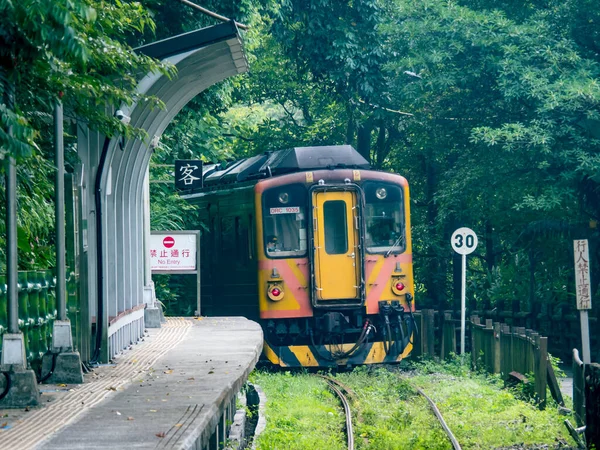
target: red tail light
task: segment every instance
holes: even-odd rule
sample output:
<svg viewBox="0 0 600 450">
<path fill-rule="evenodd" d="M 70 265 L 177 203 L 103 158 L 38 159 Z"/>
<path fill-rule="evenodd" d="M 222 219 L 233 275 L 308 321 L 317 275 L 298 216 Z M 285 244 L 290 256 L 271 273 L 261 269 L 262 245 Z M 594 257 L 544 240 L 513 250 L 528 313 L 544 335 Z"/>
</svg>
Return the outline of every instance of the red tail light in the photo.
<svg viewBox="0 0 600 450">
<path fill-rule="evenodd" d="M 398 291 L 402 291 L 405 287 L 404 283 L 398 282 L 395 286 Z"/>
</svg>

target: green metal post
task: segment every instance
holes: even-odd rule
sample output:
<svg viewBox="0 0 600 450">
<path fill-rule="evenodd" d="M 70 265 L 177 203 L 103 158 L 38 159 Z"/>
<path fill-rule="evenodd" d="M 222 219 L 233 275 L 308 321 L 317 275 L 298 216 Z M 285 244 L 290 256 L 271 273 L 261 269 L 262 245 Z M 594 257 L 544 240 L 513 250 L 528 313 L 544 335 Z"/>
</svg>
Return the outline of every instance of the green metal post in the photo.
<svg viewBox="0 0 600 450">
<path fill-rule="evenodd" d="M 29 314 L 31 322 L 30 331 L 30 343 L 32 356 L 33 360 L 38 360 L 43 354 L 41 347 L 42 341 L 41 328 L 39 308 L 39 302 L 40 286 L 38 282 L 36 271 L 30 271 L 26 272 L 28 289 L 29 305 Z"/>
<path fill-rule="evenodd" d="M 42 346 L 41 350 L 45 353 L 47 352 L 50 345 L 49 339 L 50 335 L 49 328 L 50 317 L 49 317 L 47 304 L 48 300 L 48 290 L 49 284 L 46 278 L 46 271 L 37 271 L 36 274 L 40 286 L 39 301 L 39 310 L 40 320 L 42 324 L 41 326 Z"/>
<path fill-rule="evenodd" d="M 19 315 L 18 319 L 18 323 L 23 334 L 27 362 L 32 360 L 33 354 L 31 351 L 30 338 L 31 340 L 31 330 L 33 322 L 29 315 L 29 293 L 27 277 L 27 272 L 18 272 L 18 282 L 17 286 L 18 298 L 18 311 Z M 9 301 L 9 307 L 10 305 L 10 299 Z"/>
<path fill-rule="evenodd" d="M 7 331 L 8 323 L 7 307 L 6 286 L 6 278 L 4 275 L 0 275 L 0 336 Z M 0 350 L 2 344 L 0 338 Z"/>
</svg>

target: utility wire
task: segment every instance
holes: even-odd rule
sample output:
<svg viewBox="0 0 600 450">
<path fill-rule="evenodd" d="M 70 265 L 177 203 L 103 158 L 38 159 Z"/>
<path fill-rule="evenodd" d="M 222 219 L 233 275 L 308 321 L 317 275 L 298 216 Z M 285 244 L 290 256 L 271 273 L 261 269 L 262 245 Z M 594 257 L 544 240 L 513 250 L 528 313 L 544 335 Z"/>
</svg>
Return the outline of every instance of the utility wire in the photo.
<svg viewBox="0 0 600 450">
<path fill-rule="evenodd" d="M 205 14 L 209 16 L 225 22 L 231 21 L 228 18 L 213 12 L 194 3 L 188 0 L 179 0 L 180 2 L 198 10 Z M 237 22 L 235 22 L 238 28 L 245 30 L 249 28 L 248 26 Z"/>
</svg>

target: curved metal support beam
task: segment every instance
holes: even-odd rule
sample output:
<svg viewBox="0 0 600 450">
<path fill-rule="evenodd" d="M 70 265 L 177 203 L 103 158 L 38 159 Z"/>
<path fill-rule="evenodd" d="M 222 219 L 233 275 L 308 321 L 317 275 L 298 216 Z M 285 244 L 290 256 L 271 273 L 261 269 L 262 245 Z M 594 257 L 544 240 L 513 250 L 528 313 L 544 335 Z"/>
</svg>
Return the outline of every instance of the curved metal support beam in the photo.
<svg viewBox="0 0 600 450">
<path fill-rule="evenodd" d="M 101 288 L 97 290 L 96 300 L 103 302 L 104 317 L 97 317 L 97 323 L 101 324 L 102 338 L 100 360 L 105 361 L 123 348 L 108 348 L 108 325 L 110 320 L 143 304 L 144 276 L 144 243 L 143 182 L 152 151 L 147 141 L 138 140 L 122 141 L 121 136 L 102 143 L 107 146 L 105 163 L 100 174 L 100 204 L 88 205 L 88 217 L 100 213 L 101 230 L 90 230 L 91 237 L 101 232 L 95 243 L 102 242 L 99 250 L 104 257 L 99 268 L 89 256 L 89 289 L 94 289 L 95 283 L 101 283 Z M 248 67 L 240 37 L 234 23 L 225 23 L 179 36 L 142 47 L 138 51 L 171 63 L 177 67 L 177 75 L 171 79 L 159 74 L 148 74 L 138 83 L 138 92 L 154 96 L 164 103 L 165 109 L 153 108 L 144 102 L 121 108 L 131 119 L 131 126 L 145 129 L 151 141 L 155 136 L 160 136 L 179 111 L 192 99 L 207 88 L 229 77 L 247 71 Z M 93 132 L 88 132 L 86 146 L 81 152 L 87 154 L 87 161 L 94 169 L 88 171 L 88 186 L 94 186 L 93 180 L 98 166 L 98 157 L 90 154 L 93 146 L 97 154 L 101 150 L 99 142 L 95 142 Z M 131 335 L 110 340 L 113 346 L 129 346 Z M 88 226 L 93 226 L 93 221 L 88 221 Z"/>
</svg>

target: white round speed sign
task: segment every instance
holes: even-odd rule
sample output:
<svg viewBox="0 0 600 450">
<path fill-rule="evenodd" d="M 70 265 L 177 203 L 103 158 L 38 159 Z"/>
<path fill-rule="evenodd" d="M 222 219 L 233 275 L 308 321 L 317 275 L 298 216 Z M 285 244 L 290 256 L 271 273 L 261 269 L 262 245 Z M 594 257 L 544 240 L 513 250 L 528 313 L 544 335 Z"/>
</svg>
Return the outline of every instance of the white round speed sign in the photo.
<svg viewBox="0 0 600 450">
<path fill-rule="evenodd" d="M 473 252 L 476 248 L 478 244 L 478 240 L 477 236 L 474 231 L 469 228 L 463 227 L 456 230 L 453 234 L 451 238 L 451 243 L 453 250 L 462 255 L 467 255 Z"/>
</svg>

